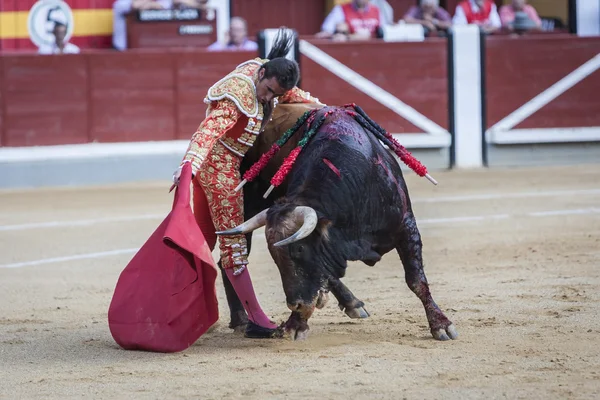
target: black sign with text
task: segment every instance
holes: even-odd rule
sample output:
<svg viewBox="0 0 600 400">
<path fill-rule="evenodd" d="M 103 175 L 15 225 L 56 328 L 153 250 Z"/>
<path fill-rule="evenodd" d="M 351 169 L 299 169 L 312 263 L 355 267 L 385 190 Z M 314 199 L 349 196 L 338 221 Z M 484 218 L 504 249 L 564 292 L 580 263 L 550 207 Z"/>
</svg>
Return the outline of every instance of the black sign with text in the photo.
<svg viewBox="0 0 600 400">
<path fill-rule="evenodd" d="M 213 27 L 210 25 L 181 25 L 178 29 L 179 35 L 207 35 L 213 33 Z"/>
<path fill-rule="evenodd" d="M 195 9 L 188 9 L 178 10 L 138 10 L 137 17 L 138 21 L 143 22 L 171 21 L 187 21 L 196 20 L 200 19 L 200 12 Z"/>
</svg>

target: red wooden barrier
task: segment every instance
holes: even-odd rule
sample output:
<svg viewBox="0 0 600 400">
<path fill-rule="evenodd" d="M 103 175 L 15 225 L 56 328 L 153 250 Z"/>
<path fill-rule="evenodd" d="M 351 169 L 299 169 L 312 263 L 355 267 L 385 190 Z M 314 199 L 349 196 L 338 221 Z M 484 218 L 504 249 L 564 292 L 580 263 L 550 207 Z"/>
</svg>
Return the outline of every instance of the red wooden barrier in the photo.
<svg viewBox="0 0 600 400">
<path fill-rule="evenodd" d="M 577 38 L 567 35 L 551 35 L 516 38 L 502 37 L 491 37 L 487 39 L 486 48 L 487 111 L 488 127 L 493 125 L 568 75 L 600 53 L 600 38 Z M 519 124 L 514 128 L 550 128 L 600 126 L 600 96 L 596 93 L 600 87 L 600 71 L 596 70 Z"/>
<path fill-rule="evenodd" d="M 255 52 L 236 52 L 210 53 L 203 50 L 137 50 L 124 53 L 93 51 L 85 54 L 56 56 L 16 55 L 0 55 L 0 146 L 22 146 L 98 142 L 188 139 L 204 117 L 206 106 L 202 101 L 209 86 L 242 62 L 256 56 Z M 311 41 L 328 57 L 332 57 L 377 86 L 376 100 L 352 86 L 349 82 L 325 69 L 322 58 L 316 62 L 305 55 L 301 55 L 302 87 L 328 104 L 339 105 L 354 101 L 392 133 L 418 133 L 424 131 L 404 118 L 409 114 L 419 115 L 447 130 L 448 125 L 446 40 L 432 39 L 421 43 L 390 43 L 376 42 L 334 43 L 327 41 Z M 487 38 L 487 115 L 490 127 L 600 53 L 600 38 L 583 38 L 538 35 L 516 39 L 504 36 Z M 593 91 L 600 86 L 600 72 L 597 68 L 582 76 L 578 83 L 519 124 L 515 128 L 546 128 L 600 126 L 600 98 Z M 412 108 L 397 114 L 384 91 Z M 600 58 L 595 57 L 592 66 L 596 68 Z"/>
<path fill-rule="evenodd" d="M 4 111 L 3 122 L 4 130 L 3 145 L 45 145 L 65 143 L 87 143 L 87 79 L 86 58 L 75 55 L 66 55 L 62 57 L 24 55 L 2 57 L 3 65 L 3 83 Z"/>
<path fill-rule="evenodd" d="M 156 53 L 97 54 L 89 56 L 90 92 L 91 121 L 90 126 L 90 140 L 100 142 L 174 139 L 175 123 L 173 116 L 174 92 L 174 57 Z"/>
<path fill-rule="evenodd" d="M 443 39 L 433 39 L 420 43 L 396 43 L 370 42 L 336 43 L 320 40 L 310 41 L 326 53 L 415 109 L 437 124 L 447 129 L 448 123 L 447 86 L 447 42 Z M 417 133 L 423 131 L 385 106 L 344 81 L 302 54 L 301 60 L 302 76 L 302 86 L 326 104 L 339 105 L 349 102 L 356 102 L 375 120 L 384 124 L 386 129 L 393 133 Z"/>
<path fill-rule="evenodd" d="M 256 56 L 255 52 L 212 53 L 201 51 L 133 51 L 122 53 L 100 51 L 77 55 L 49 56 L 25 55 L 7 55 L 0 57 L 0 112 L 0 120 L 3 133 L 0 146 L 23 146 L 69 144 L 76 143 L 168 140 L 190 137 L 204 117 L 206 107 L 203 100 L 209 86 L 229 72 L 238 64 Z"/>
<path fill-rule="evenodd" d="M 5 121 L 4 117 L 5 113 L 5 103 L 4 99 L 5 95 L 4 90 L 4 65 L 0 58 L 0 147 L 5 141 Z"/>
</svg>

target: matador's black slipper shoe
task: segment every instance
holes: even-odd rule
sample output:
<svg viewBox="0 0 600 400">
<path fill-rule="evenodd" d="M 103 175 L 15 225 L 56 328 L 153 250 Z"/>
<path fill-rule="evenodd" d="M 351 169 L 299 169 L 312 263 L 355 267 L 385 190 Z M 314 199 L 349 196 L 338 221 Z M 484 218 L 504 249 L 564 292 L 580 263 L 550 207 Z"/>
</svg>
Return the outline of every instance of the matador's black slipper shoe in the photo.
<svg viewBox="0 0 600 400">
<path fill-rule="evenodd" d="M 272 329 L 263 327 L 249 320 L 247 324 L 245 333 L 245 337 L 250 338 L 256 338 L 260 339 L 267 338 L 279 338 L 283 337 L 283 329 L 279 327 Z"/>
</svg>

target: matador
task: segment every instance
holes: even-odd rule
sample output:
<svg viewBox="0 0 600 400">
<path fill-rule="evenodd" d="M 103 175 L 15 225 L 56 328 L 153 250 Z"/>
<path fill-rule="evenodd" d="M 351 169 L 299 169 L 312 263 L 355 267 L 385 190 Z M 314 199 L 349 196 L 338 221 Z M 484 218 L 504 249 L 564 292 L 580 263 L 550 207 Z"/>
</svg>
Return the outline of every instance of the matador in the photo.
<svg viewBox="0 0 600 400">
<path fill-rule="evenodd" d="M 268 121 L 271 113 L 277 103 L 299 103 L 304 102 L 319 103 L 319 100 L 298 88 L 299 70 L 297 63 L 284 57 L 289 49 L 289 42 L 277 41 L 267 59 L 256 58 L 240 64 L 230 73 L 210 87 L 204 100 L 208 105 L 206 116 L 192 137 L 186 153 L 179 168 L 174 175 L 174 182 L 178 182 L 180 171 L 185 162 L 191 163 L 193 175 L 193 206 L 196 220 L 211 250 L 215 248 L 217 237 L 216 232 L 233 228 L 244 222 L 243 191 L 235 191 L 241 180 L 239 169 L 242 159 Z M 264 313 L 256 298 L 248 270 L 248 252 L 245 235 L 233 236 L 219 236 L 220 257 L 223 269 L 230 281 L 248 316 L 249 324 L 256 324 L 259 332 L 274 331 L 277 327 Z"/>
</svg>

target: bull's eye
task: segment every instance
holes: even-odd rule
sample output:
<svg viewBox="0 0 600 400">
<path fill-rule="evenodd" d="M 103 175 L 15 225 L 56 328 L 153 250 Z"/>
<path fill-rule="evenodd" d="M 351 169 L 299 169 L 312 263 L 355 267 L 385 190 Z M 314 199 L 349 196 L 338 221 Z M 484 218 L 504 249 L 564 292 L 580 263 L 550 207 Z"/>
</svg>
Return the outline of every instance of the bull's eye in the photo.
<svg viewBox="0 0 600 400">
<path fill-rule="evenodd" d="M 304 251 L 304 246 L 300 245 L 295 246 L 290 248 L 290 253 L 293 258 L 301 258 Z"/>
</svg>

